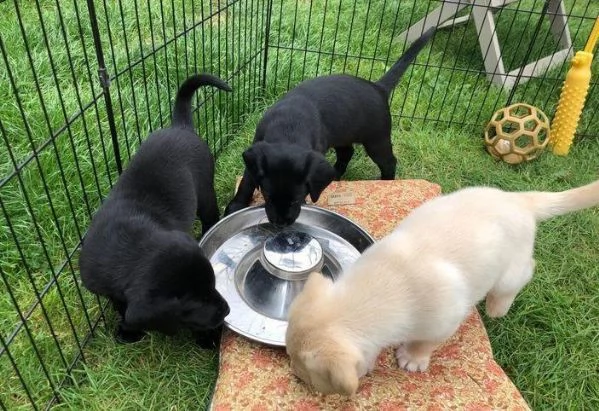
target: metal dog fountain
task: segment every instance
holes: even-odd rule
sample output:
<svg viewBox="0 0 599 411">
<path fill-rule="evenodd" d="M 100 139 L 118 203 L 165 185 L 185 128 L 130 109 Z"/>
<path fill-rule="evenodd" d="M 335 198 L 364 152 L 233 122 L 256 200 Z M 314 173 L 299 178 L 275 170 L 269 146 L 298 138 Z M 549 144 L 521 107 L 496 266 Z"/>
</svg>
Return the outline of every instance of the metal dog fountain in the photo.
<svg viewBox="0 0 599 411">
<path fill-rule="evenodd" d="M 310 272 L 319 271 L 335 280 L 374 240 L 366 231 L 348 219 L 336 213 L 314 206 L 304 205 L 297 221 L 289 227 L 279 228 L 269 223 L 263 207 L 250 207 L 227 216 L 206 233 L 200 242 L 200 246 L 213 265 L 216 277 L 216 287 L 230 305 L 231 312 L 224 321 L 229 328 L 253 340 L 276 346 L 284 346 L 288 311 L 293 300 L 301 291 Z"/>
</svg>

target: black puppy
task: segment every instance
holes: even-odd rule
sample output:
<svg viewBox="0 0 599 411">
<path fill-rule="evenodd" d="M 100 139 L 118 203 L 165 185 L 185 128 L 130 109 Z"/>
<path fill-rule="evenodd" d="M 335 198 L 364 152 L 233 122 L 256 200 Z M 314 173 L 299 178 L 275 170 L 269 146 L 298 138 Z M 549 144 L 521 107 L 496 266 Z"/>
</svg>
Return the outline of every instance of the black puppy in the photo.
<svg viewBox="0 0 599 411">
<path fill-rule="evenodd" d="M 392 151 L 391 134 L 391 115 L 388 101 L 390 94 L 407 68 L 434 33 L 432 29 L 425 33 L 407 49 L 405 53 L 379 81 L 371 82 L 354 76 L 344 75 L 323 76 L 303 82 L 285 95 L 274 105 L 267 110 L 258 125 L 252 146 L 242 153 L 246 168 L 237 193 L 225 210 L 226 215 L 248 206 L 255 188 L 259 187 L 265 199 L 266 214 L 270 222 L 277 225 L 288 225 L 293 223 L 299 215 L 302 204 L 308 194 L 314 203 L 333 179 L 342 177 L 354 152 L 353 143 L 361 143 L 370 157 L 379 167 L 382 179 L 394 179 L 397 161 Z M 337 158 L 333 169 L 323 155 L 330 147 L 335 149 Z"/>
<path fill-rule="evenodd" d="M 204 74 L 191 76 L 181 85 L 175 100 L 171 127 L 154 132 L 143 143 L 93 219 L 83 244 L 80 256 L 80 269 L 83 285 L 94 293 L 107 297 L 122 317 L 116 334 L 119 340 L 129 342 L 139 340 L 144 335 L 143 331 L 155 330 L 170 335 L 181 329 L 192 329 L 199 341 L 204 340 L 202 333 L 219 328 L 229 311 L 228 304 L 216 290 L 213 268 L 190 233 L 196 216 L 200 217 L 203 233 L 218 221 L 219 214 L 214 186 L 214 160 L 207 144 L 195 133 L 192 122 L 191 99 L 200 86 L 210 85 L 231 92 L 230 86 L 217 77 Z"/>
</svg>

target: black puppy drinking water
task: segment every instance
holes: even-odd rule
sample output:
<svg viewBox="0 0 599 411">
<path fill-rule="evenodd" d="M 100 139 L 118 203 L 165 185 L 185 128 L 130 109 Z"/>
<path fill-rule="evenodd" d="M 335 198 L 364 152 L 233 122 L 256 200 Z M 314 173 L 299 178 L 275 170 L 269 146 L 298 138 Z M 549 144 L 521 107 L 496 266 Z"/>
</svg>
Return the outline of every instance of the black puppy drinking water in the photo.
<svg viewBox="0 0 599 411">
<path fill-rule="evenodd" d="M 392 150 L 389 96 L 403 74 L 434 33 L 434 28 L 426 32 L 408 48 L 404 54 L 380 80 L 374 82 L 348 75 L 338 75 L 324 76 L 305 81 L 290 91 L 266 111 L 258 125 L 252 146 L 242 153 L 246 168 L 236 194 L 225 210 L 226 215 L 248 206 L 255 188 L 259 187 L 265 199 L 265 211 L 270 222 L 277 225 L 290 225 L 298 218 L 303 202 L 308 194 L 315 203 L 322 192 L 335 178 L 339 179 L 343 175 L 354 152 L 353 143 L 359 143 L 363 145 L 367 153 L 380 169 L 382 179 L 394 179 L 397 161 Z M 335 149 L 337 158 L 334 167 L 329 164 L 323 155 L 330 147 Z"/>
<path fill-rule="evenodd" d="M 200 343 L 213 343 L 207 337 L 220 327 L 229 311 L 228 304 L 216 290 L 213 268 L 190 233 L 196 216 L 200 218 L 204 233 L 219 220 L 219 214 L 214 186 L 214 160 L 207 144 L 195 133 L 192 121 L 191 100 L 197 88 L 208 85 L 231 92 L 230 86 L 219 78 L 208 74 L 190 76 L 181 86 L 175 100 L 171 127 L 153 132 L 141 146 L 99 210 L 94 216 L 83 244 L 80 256 L 80 269 L 83 285 L 94 293 L 107 297 L 121 316 L 116 338 L 130 343 L 143 337 L 145 331 L 153 330 L 171 335 L 182 329 L 191 329 Z"/>
</svg>

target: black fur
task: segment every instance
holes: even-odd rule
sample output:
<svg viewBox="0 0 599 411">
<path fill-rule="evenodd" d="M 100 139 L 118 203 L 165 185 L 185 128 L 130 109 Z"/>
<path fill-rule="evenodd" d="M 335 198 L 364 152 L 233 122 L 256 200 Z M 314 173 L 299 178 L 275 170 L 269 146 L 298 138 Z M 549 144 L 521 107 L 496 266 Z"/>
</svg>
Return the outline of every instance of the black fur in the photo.
<svg viewBox="0 0 599 411">
<path fill-rule="evenodd" d="M 191 233 L 196 215 L 201 219 L 203 233 L 218 221 L 219 215 L 214 187 L 214 160 L 207 144 L 194 132 L 191 114 L 191 98 L 200 86 L 211 85 L 223 90 L 231 91 L 230 85 L 214 76 L 204 74 L 190 77 L 181 85 L 174 103 L 172 126 L 152 133 L 141 146 L 94 217 L 84 240 L 80 256 L 80 269 L 83 285 L 94 293 L 107 297 L 121 317 L 116 336 L 120 341 L 136 341 L 144 335 L 144 331 L 154 330 L 171 335 L 182 329 L 190 329 L 196 333 L 219 328 L 229 311 L 227 303 L 216 290 L 213 268 L 202 252 Z"/>
<path fill-rule="evenodd" d="M 394 179 L 397 161 L 392 151 L 391 134 L 391 117 L 388 99 L 392 91 L 408 67 L 436 30 L 430 29 L 411 45 L 406 52 L 378 82 L 371 82 L 354 76 L 344 75 L 323 76 L 303 82 L 289 92 L 265 112 L 256 130 L 253 145 L 242 154 L 246 168 L 237 193 L 225 210 L 226 215 L 248 206 L 255 188 L 259 187 L 265 198 L 266 213 L 270 222 L 277 225 L 290 225 L 299 217 L 302 204 L 308 194 L 316 202 L 323 190 L 335 179 L 339 179 L 343 175 L 354 152 L 353 143 L 363 144 L 367 153 L 380 169 L 382 179 Z M 330 148 L 335 148 L 337 158 L 334 167 L 327 162 L 323 154 Z"/>
</svg>

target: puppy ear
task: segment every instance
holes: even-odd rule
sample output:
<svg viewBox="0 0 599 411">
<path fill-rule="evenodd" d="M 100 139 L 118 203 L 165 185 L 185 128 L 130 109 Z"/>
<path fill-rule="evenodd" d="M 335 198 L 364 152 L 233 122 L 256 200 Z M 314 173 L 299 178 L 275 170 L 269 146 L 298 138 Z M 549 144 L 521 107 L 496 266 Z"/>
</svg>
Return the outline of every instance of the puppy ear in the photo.
<svg viewBox="0 0 599 411">
<path fill-rule="evenodd" d="M 333 181 L 336 176 L 336 172 L 334 168 L 321 153 L 313 152 L 309 154 L 309 168 L 307 174 L 307 184 L 309 193 L 312 201 L 317 202 L 323 190 Z"/>
<path fill-rule="evenodd" d="M 318 272 L 312 272 L 309 276 L 303 288 L 302 292 L 308 294 L 312 294 L 315 292 L 321 291 L 325 289 L 332 284 L 331 279 Z"/>
<path fill-rule="evenodd" d="M 293 300 L 289 308 L 288 328 L 287 329 L 286 340 L 292 336 L 291 331 L 295 329 L 295 321 L 303 317 L 303 307 L 307 304 L 312 304 L 322 296 L 329 288 L 333 284 L 332 280 L 318 272 L 312 272 L 309 276 L 300 293 Z"/>
<path fill-rule="evenodd" d="M 300 358 L 308 370 L 317 370 L 324 379 L 328 387 L 323 388 L 329 392 L 334 392 L 349 396 L 353 395 L 357 390 L 359 386 L 359 379 L 357 369 L 357 362 L 345 353 L 343 354 L 338 351 L 327 352 L 321 347 L 318 353 L 312 351 L 308 351 L 300 353 Z"/>
<path fill-rule="evenodd" d="M 257 183 L 263 178 L 264 174 L 264 145 L 267 143 L 259 142 L 255 143 L 247 149 L 241 154 L 247 169 L 256 183 Z"/>
<path fill-rule="evenodd" d="M 340 360 L 329 363 L 328 376 L 332 387 L 337 392 L 349 396 L 354 395 L 359 386 L 359 380 L 357 372 L 357 366 L 358 365 L 346 360 Z"/>
</svg>

